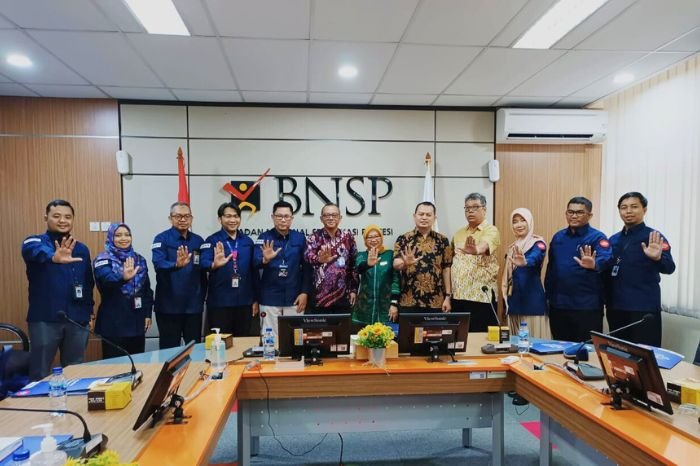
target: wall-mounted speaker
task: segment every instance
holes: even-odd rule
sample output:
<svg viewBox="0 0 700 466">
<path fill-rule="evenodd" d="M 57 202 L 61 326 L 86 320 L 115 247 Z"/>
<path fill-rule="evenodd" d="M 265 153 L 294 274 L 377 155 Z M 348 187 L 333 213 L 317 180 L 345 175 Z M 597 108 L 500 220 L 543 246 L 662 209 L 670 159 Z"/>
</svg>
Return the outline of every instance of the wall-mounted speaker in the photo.
<svg viewBox="0 0 700 466">
<path fill-rule="evenodd" d="M 119 174 L 124 175 L 131 173 L 131 163 L 130 156 L 127 151 L 122 150 L 116 151 L 116 156 L 117 170 Z"/>
<path fill-rule="evenodd" d="M 489 161 L 488 166 L 488 176 L 490 181 L 495 183 L 495 182 L 499 181 L 500 177 L 500 168 L 498 160 L 493 159 Z"/>
</svg>

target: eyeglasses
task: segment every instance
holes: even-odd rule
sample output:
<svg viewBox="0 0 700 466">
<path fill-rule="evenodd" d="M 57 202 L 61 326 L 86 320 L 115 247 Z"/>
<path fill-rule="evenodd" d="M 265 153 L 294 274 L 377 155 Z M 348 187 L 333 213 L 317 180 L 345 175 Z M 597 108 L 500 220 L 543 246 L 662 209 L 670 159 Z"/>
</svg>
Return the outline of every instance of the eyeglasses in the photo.
<svg viewBox="0 0 700 466">
<path fill-rule="evenodd" d="M 577 211 L 571 210 L 566 210 L 566 215 L 572 217 L 580 217 L 586 215 L 588 212 L 584 210 L 575 210 Z"/>
<path fill-rule="evenodd" d="M 278 220 L 288 220 L 292 219 L 292 215 L 288 215 L 274 214 L 273 217 Z"/>
<path fill-rule="evenodd" d="M 185 220 L 189 220 L 193 218 L 194 217 L 190 214 L 171 214 L 170 217 L 175 220 L 178 221 Z"/>
<path fill-rule="evenodd" d="M 485 206 L 481 205 L 478 205 L 480 206 L 465 206 L 464 209 L 465 212 L 472 213 L 476 212 L 483 207 Z"/>
<path fill-rule="evenodd" d="M 367 236 L 366 239 L 369 240 L 377 239 L 381 239 L 381 236 Z"/>
<path fill-rule="evenodd" d="M 341 215 L 337 213 L 333 213 L 331 214 L 322 214 L 321 217 L 324 218 L 330 219 L 339 218 L 340 216 Z"/>
</svg>

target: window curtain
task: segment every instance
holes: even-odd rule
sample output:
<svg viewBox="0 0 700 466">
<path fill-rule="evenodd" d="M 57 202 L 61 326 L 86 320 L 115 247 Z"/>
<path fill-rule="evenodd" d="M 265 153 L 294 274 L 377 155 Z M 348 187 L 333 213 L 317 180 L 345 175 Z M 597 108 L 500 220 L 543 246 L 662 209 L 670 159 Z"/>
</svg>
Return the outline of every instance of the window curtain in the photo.
<svg viewBox="0 0 700 466">
<path fill-rule="evenodd" d="M 639 191 L 648 198 L 649 204 L 645 221 L 647 225 L 658 230 L 668 238 L 677 268 L 671 276 L 661 275 L 662 305 L 665 311 L 700 318 L 700 55 L 696 55 L 670 69 L 631 88 L 596 103 L 609 112 L 608 136 L 603 149 L 602 187 L 600 212 L 602 229 L 610 236 L 623 227 L 616 208 L 619 196 L 629 191 Z"/>
</svg>

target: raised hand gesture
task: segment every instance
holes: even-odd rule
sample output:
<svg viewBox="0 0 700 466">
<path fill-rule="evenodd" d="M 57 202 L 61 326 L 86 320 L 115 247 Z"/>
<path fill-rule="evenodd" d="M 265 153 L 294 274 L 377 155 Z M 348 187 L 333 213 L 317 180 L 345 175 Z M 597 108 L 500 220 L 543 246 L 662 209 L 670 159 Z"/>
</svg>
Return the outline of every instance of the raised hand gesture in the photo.
<svg viewBox="0 0 700 466">
<path fill-rule="evenodd" d="M 652 231 L 649 236 L 648 245 L 643 242 L 641 244 L 644 254 L 650 259 L 656 261 L 660 260 L 662 255 L 663 249 L 663 241 L 661 235 L 658 231 Z"/>
<path fill-rule="evenodd" d="M 477 255 L 477 242 L 473 236 L 468 236 L 465 240 L 465 242 L 462 248 L 458 248 L 458 252 L 459 251 L 464 254 Z"/>
<path fill-rule="evenodd" d="M 378 260 L 378 251 L 376 247 L 373 247 L 368 250 L 368 256 L 367 263 L 369 267 L 373 267 L 377 264 Z"/>
<path fill-rule="evenodd" d="M 181 268 L 187 266 L 190 262 L 192 255 L 188 250 L 188 246 L 180 246 L 177 251 L 176 262 L 176 267 Z"/>
<path fill-rule="evenodd" d="M 596 252 L 590 245 L 586 245 L 580 248 L 580 258 L 574 256 L 574 260 L 583 268 L 590 270 L 594 270 L 596 265 L 595 262 Z"/>
<path fill-rule="evenodd" d="M 267 264 L 278 255 L 282 248 L 274 249 L 274 243 L 273 239 L 268 241 L 264 241 L 261 247 L 263 258 L 263 263 Z"/>
<path fill-rule="evenodd" d="M 325 245 L 321 247 L 318 256 L 319 263 L 326 264 L 332 261 L 337 258 L 337 255 L 334 255 L 329 245 Z"/>
<path fill-rule="evenodd" d="M 406 266 L 410 266 L 414 265 L 424 257 L 422 256 L 416 257 L 417 248 L 410 248 L 408 246 L 401 251 L 401 257 L 405 265 Z"/>
<path fill-rule="evenodd" d="M 134 266 L 134 257 L 127 257 L 124 262 L 123 269 L 123 273 L 122 277 L 124 281 L 128 281 L 132 279 L 136 275 L 140 269 L 140 266 Z"/>
<path fill-rule="evenodd" d="M 214 259 L 212 265 L 212 269 L 217 269 L 223 266 L 229 262 L 232 258 L 232 254 L 226 255 L 225 252 L 224 246 L 222 242 L 217 242 L 214 249 Z"/>
<path fill-rule="evenodd" d="M 513 247 L 512 262 L 517 266 L 522 267 L 527 265 L 527 261 L 523 252 L 520 247 L 516 246 Z"/>
<path fill-rule="evenodd" d="M 55 253 L 51 260 L 55 263 L 64 264 L 78 262 L 82 261 L 82 258 L 72 256 L 73 251 L 77 242 L 75 239 L 70 236 L 62 238 L 60 245 L 58 241 L 55 241 Z"/>
</svg>

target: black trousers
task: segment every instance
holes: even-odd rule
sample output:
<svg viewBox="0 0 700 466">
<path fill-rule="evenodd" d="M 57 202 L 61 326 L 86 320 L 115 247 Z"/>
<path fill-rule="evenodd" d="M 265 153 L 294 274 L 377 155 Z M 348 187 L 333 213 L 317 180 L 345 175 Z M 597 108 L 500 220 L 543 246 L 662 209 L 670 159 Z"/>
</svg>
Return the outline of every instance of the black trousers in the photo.
<svg viewBox="0 0 700 466">
<path fill-rule="evenodd" d="M 111 341 L 122 347 L 131 354 L 143 353 L 145 350 L 145 336 L 133 336 L 129 337 L 106 337 Z M 103 339 L 101 343 L 102 351 L 102 358 L 105 359 L 126 356 L 123 352 L 111 346 Z"/>
<path fill-rule="evenodd" d="M 202 314 L 172 314 L 156 313 L 156 317 L 159 333 L 159 348 L 163 349 L 180 346 L 182 338 L 186 344 L 193 340 L 197 343 L 201 342 L 202 325 Z"/>
<path fill-rule="evenodd" d="M 235 336 L 253 336 L 256 334 L 251 334 L 252 314 L 252 306 L 236 306 L 238 307 L 214 308 L 207 308 L 209 328 L 220 328 L 222 333 L 229 333 Z M 205 333 L 210 333 L 207 328 Z"/>
<path fill-rule="evenodd" d="M 570 310 L 550 308 L 549 317 L 550 327 L 553 339 L 566 341 L 577 342 L 587 341 L 591 338 L 590 333 L 592 331 L 602 332 L 603 324 L 603 309 L 587 310 Z"/>
<path fill-rule="evenodd" d="M 615 337 L 635 343 L 640 343 L 658 347 L 661 347 L 662 326 L 661 315 L 659 311 L 648 311 L 653 314 L 654 318 L 614 334 Z M 636 311 L 626 311 L 607 309 L 607 319 L 610 330 L 611 331 L 640 320 L 647 313 Z"/>
<path fill-rule="evenodd" d="M 488 332 L 488 326 L 498 326 L 499 324 L 493 310 L 496 306 L 495 300 L 491 303 L 487 303 L 464 300 L 452 299 L 452 312 L 467 312 L 471 313 L 469 328 L 469 333 L 478 332 Z"/>
</svg>

